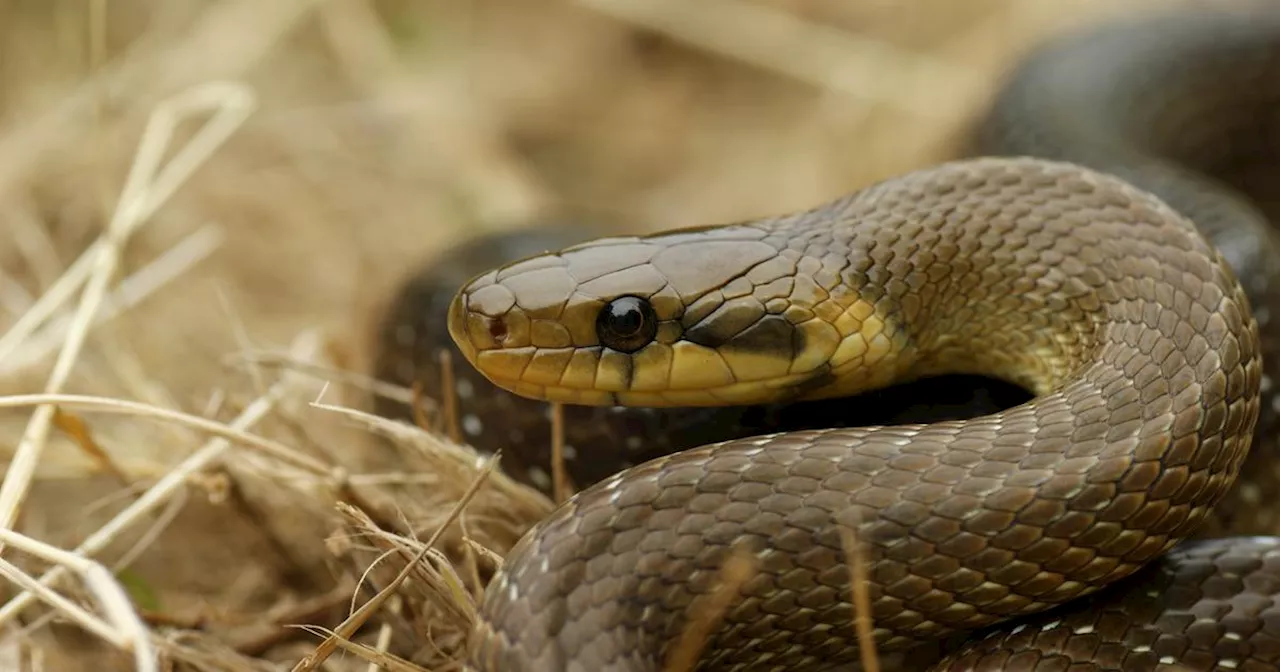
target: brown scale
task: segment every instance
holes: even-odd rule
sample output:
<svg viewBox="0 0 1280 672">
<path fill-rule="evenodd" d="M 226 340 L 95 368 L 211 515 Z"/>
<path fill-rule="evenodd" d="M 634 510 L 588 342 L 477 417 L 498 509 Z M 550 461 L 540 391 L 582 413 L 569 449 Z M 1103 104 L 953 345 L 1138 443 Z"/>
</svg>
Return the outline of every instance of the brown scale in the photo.
<svg viewBox="0 0 1280 672">
<path fill-rule="evenodd" d="M 1157 195 L 1190 217 L 1223 254 L 1242 282 L 1260 328 L 1264 366 L 1263 401 L 1255 441 L 1238 487 L 1217 508 L 1206 534 L 1280 534 L 1280 506 L 1268 505 L 1280 482 L 1280 323 L 1280 233 L 1273 222 L 1280 222 L 1280 174 L 1275 165 L 1280 152 L 1280 87 L 1262 85 L 1280 77 L 1280 14 L 1274 8 L 1254 7 L 1252 11 L 1191 11 L 1130 20 L 1062 37 L 1040 48 L 1017 67 L 975 134 L 974 153 L 992 155 L 1030 155 L 1076 162 L 1115 174 Z"/>
<path fill-rule="evenodd" d="M 1257 672 L 1274 670 L 1280 657 L 1280 607 L 1275 603 L 1280 587 L 1280 541 L 1273 537 L 1235 538 L 1188 541 L 1133 577 L 1062 609 L 1038 614 L 972 639 L 936 667 L 942 670 L 990 672 L 1005 670 L 1070 670 L 1080 672 L 1171 670 L 1177 665 L 1193 670 L 1235 670 Z"/>
<path fill-rule="evenodd" d="M 448 336 L 445 320 L 448 305 L 464 282 L 490 268 L 547 250 L 557 249 L 589 239 L 596 229 L 574 224 L 550 224 L 472 238 L 427 260 L 403 282 L 385 310 L 376 335 L 374 371 L 376 378 L 410 388 L 418 385 L 424 395 L 439 402 L 443 396 L 440 352 L 447 352 L 453 361 L 454 394 L 462 439 L 487 455 L 503 449 L 503 470 L 513 477 L 550 495 L 551 432 L 548 403 L 523 398 L 500 389 L 469 365 Z M 1029 398 L 1026 392 L 1010 383 L 978 376 L 951 376 L 942 387 L 932 380 L 863 394 L 851 411 L 843 401 L 708 408 L 652 408 L 572 406 L 564 407 L 568 473 L 576 486 L 584 488 L 636 463 L 712 442 L 780 431 L 830 426 L 833 408 L 840 408 L 838 426 L 856 426 L 877 423 L 929 422 L 973 416 L 1006 408 Z M 414 416 L 408 405 L 383 397 L 375 398 L 375 413 L 410 422 Z"/>
<path fill-rule="evenodd" d="M 882 669 L 927 669 L 972 670 L 1280 670 L 1280 541 L 1269 537 L 1182 540 L 1188 536 L 1280 535 L 1280 512 L 1266 496 L 1280 480 L 1276 458 L 1280 327 L 1270 319 L 1280 307 L 1280 258 L 1267 216 L 1278 216 L 1272 157 L 1280 155 L 1280 12 L 1187 14 L 1095 29 L 1047 45 L 1019 66 L 977 130 L 974 152 L 1070 160 L 1121 176 L 1193 218 L 1239 276 L 1261 331 L 1255 332 L 1233 277 L 1159 204 L 1090 172 L 1020 161 L 960 163 L 903 176 L 801 215 L 757 223 L 780 254 L 799 251 L 801 271 L 826 291 L 849 286 L 899 332 L 897 373 L 903 380 L 946 373 L 976 373 L 1009 379 L 1042 395 L 1035 399 L 992 380 L 928 380 L 840 399 L 716 409 L 567 408 L 574 479 L 588 489 L 524 538 L 486 594 L 470 663 L 481 670 L 657 669 L 736 544 L 757 552 L 761 573 L 745 585 L 710 642 L 698 669 L 757 670 L 858 669 L 847 573 L 838 530 L 855 524 L 871 551 L 870 586 Z M 401 383 L 435 380 L 428 351 L 443 346 L 446 297 L 477 272 L 564 244 L 535 232 L 510 248 L 505 238 L 483 240 L 409 283 L 385 323 L 378 373 Z M 503 447 L 516 476 L 546 488 L 546 405 L 510 396 L 480 378 L 454 349 L 468 439 L 484 450 Z M 718 440 L 755 436 L 768 430 L 788 433 L 658 457 Z M 832 378 L 818 376 L 805 392 L 821 391 Z M 606 476 L 638 461 L 620 481 Z M 520 282 L 518 267 L 501 282 Z"/>
<path fill-rule="evenodd" d="M 472 661 L 480 669 L 655 669 L 687 623 L 686 612 L 706 598 L 728 553 L 739 543 L 757 552 L 759 568 L 710 641 L 703 664 L 716 669 L 809 669 L 858 659 L 839 531 L 853 524 L 871 548 L 870 577 L 876 644 L 889 660 L 950 637 L 1068 602 L 1131 573 L 1194 532 L 1234 481 L 1257 418 L 1260 378 L 1256 331 L 1239 287 L 1213 250 L 1174 211 L 1112 179 L 1061 164 L 1001 160 L 951 164 L 897 178 L 809 212 L 735 227 L 748 252 L 756 240 L 772 246 L 823 285 L 822 263 L 840 264 L 844 285 L 876 308 L 877 330 L 903 335 L 891 366 L 905 378 L 931 374 L 956 344 L 944 334 L 971 329 L 955 373 L 997 373 L 1040 358 L 1040 367 L 1023 378 L 1041 397 L 1003 412 L 956 423 L 792 432 L 687 451 L 641 465 L 584 491 L 521 542 L 487 592 Z M 472 321 L 470 296 L 485 296 L 477 311 L 506 307 L 502 319 L 518 325 L 563 299 L 557 292 L 520 292 L 521 282 L 558 281 L 547 269 L 564 268 L 572 275 L 625 273 L 637 264 L 664 265 L 668 248 L 724 245 L 674 233 L 633 242 L 607 240 L 515 264 L 467 283 L 451 311 L 451 331 L 473 363 L 500 344 L 484 318 Z M 909 321 L 904 300 L 921 279 L 949 277 Z M 755 264 L 748 254 L 738 272 L 728 257 L 702 270 L 740 276 Z M 923 254 L 909 242 L 931 236 L 954 255 Z M 518 301 L 494 301 L 494 286 L 509 287 Z M 566 321 L 580 317 L 573 297 L 560 309 Z M 889 221 L 902 236 L 883 235 Z"/>
</svg>

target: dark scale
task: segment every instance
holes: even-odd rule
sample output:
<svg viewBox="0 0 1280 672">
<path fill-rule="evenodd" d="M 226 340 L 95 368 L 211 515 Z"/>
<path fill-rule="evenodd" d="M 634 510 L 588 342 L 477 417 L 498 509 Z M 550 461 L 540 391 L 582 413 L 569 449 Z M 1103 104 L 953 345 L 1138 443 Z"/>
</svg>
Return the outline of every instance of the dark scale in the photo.
<svg viewBox="0 0 1280 672">
<path fill-rule="evenodd" d="M 1031 600 L 1056 587 L 1087 592 L 1136 548 L 1138 563 L 1155 548 L 1153 535 L 1190 521 L 1183 496 L 1222 476 L 1239 479 L 1216 505 L 1203 533 L 1276 534 L 1280 516 L 1270 495 L 1280 480 L 1280 398 L 1275 378 L 1280 374 L 1280 251 L 1275 228 L 1279 202 L 1274 158 L 1280 148 L 1280 12 L 1264 2 L 1254 12 L 1194 11 L 1113 24 L 1051 41 L 1015 68 L 981 126 L 975 153 L 1066 159 L 1117 175 L 1161 197 L 1199 226 L 1242 280 L 1261 333 L 1262 372 L 1255 365 L 1200 380 L 1198 400 L 1235 388 L 1247 377 L 1261 385 L 1261 411 L 1248 460 L 1217 476 L 1192 474 L 1178 464 L 1187 436 L 1156 458 L 1105 463 L 1097 481 L 1024 485 L 1034 500 L 1010 526 L 1009 500 L 927 511 L 905 493 L 873 503 L 878 511 L 900 517 L 934 516 L 905 534 L 888 518 L 884 537 L 872 537 L 871 583 L 903 605 L 882 614 L 878 626 L 907 628 L 927 611 L 958 618 L 968 612 L 947 607 L 1014 609 L 999 591 L 1006 587 Z M 1280 554 L 1276 538 L 1248 537 L 1186 541 L 1127 579 L 1037 615 L 1015 614 L 999 627 L 984 629 L 939 668 L 953 670 L 1276 670 L 1280 654 Z M 704 540 L 659 520 L 643 539 L 685 541 L 684 545 L 591 549 L 580 541 L 608 532 L 633 533 L 658 500 L 667 508 L 687 505 L 679 488 L 660 490 L 662 476 L 716 461 L 678 460 L 671 470 L 605 486 L 585 497 L 582 510 L 562 510 L 518 556 L 509 558 L 481 613 L 473 662 L 553 670 L 546 660 L 648 662 L 647 651 L 610 642 L 629 642 L 596 613 L 645 617 L 648 609 L 658 610 L 651 630 L 664 637 L 665 604 L 701 586 L 670 573 L 659 591 L 636 576 L 659 576 L 659 559 L 680 568 L 689 556 L 712 558 L 708 548 L 751 533 L 734 508 Z M 977 415 L 1025 400 L 1026 393 L 987 381 L 950 379 L 894 388 L 864 397 L 785 408 L 739 409 L 732 421 L 708 419 L 704 413 L 623 427 L 621 434 L 585 409 L 571 409 L 569 429 L 596 432 L 599 444 L 577 439 L 573 469 L 582 487 L 633 460 L 709 441 L 712 428 L 720 439 L 765 430 L 900 423 Z M 830 575 L 836 561 L 807 551 L 839 546 L 827 536 L 762 536 L 772 546 L 775 574 L 764 599 L 744 605 L 710 649 L 719 662 L 759 669 L 804 659 L 804 669 L 825 669 L 851 656 L 844 593 L 806 590 L 805 577 Z M 798 496 L 758 497 L 747 488 L 748 522 L 763 530 L 798 529 L 823 517 L 822 505 L 797 503 Z M 444 308 L 461 276 L 438 287 L 438 308 L 423 295 L 406 309 L 412 325 L 432 320 L 436 331 L 410 330 L 404 348 L 432 339 L 445 345 Z M 996 428 L 1013 448 L 1049 445 L 1059 439 L 1048 419 L 1014 412 L 1013 426 Z M 526 444 L 482 440 L 490 417 L 472 406 L 477 446 L 523 449 L 524 466 L 546 464 L 546 444 L 524 428 Z M 590 613 L 554 590 L 585 565 L 601 573 L 588 591 L 603 611 Z M 1145 280 L 1137 244 L 1110 269 L 1127 269 L 1115 295 L 1136 306 Z M 501 259 L 563 245 L 540 241 L 519 252 L 497 239 L 471 245 L 476 272 Z M 852 482 L 862 487 L 882 462 L 869 459 L 841 461 L 831 492 Z M 1221 423 L 1258 411 L 1256 400 L 1188 413 L 1183 431 L 1207 417 Z M 982 479 L 1034 477 L 1045 450 L 1005 471 L 998 460 L 979 464 Z M 859 445 L 820 445 L 792 437 L 778 441 L 767 457 L 857 449 Z M 1086 455 L 1111 432 L 1090 420 L 1062 442 Z M 1060 220 L 1088 230 L 1113 216 L 1114 200 L 1106 197 L 1084 211 L 1102 215 Z M 797 609 L 798 596 L 833 606 L 826 631 L 809 628 L 814 608 Z M 1081 181 L 1038 200 L 1059 209 L 1080 195 Z M 884 472 L 920 486 L 921 468 L 908 459 Z M 1185 273 L 1174 284 L 1190 300 L 1213 301 Z M 761 459 L 753 482 L 778 482 L 784 467 Z M 1133 419 L 1145 408 L 1139 394 L 1110 396 Z M 1154 367 L 1141 386 L 1167 398 L 1180 390 L 1159 391 L 1159 377 L 1177 373 Z M 903 191 L 884 208 L 913 209 L 923 194 Z M 856 433 L 909 442 L 912 433 L 870 429 Z M 1141 368 L 1107 384 L 1121 392 L 1140 380 Z M 1059 583 L 1072 566 L 1091 567 L 1096 576 Z M 1101 228 L 1092 236 L 1128 248 L 1127 236 Z M 997 196 L 1012 183 L 969 175 Z M 1120 348 L 1129 362 L 1154 362 L 1153 352 Z M 429 372 L 411 366 L 388 378 L 404 382 Z M 922 196 L 945 202 L 955 185 Z M 736 452 L 718 463 L 722 472 L 741 462 Z M 992 537 L 953 532 L 962 523 Z M 1135 313 L 1126 324 L 1139 330 L 1146 317 Z M 817 567 L 788 565 L 803 554 Z M 988 221 L 980 214 L 968 220 L 980 229 Z M 476 400 L 496 389 L 473 387 Z M 430 356 L 406 355 L 410 361 L 430 363 Z M 887 477 L 878 495 L 895 487 Z M 884 669 L 927 669 L 921 664 Z M 830 464 L 818 459 L 796 465 Z"/>
<path fill-rule="evenodd" d="M 975 155 L 1027 155 L 1074 162 L 1116 175 L 1156 195 L 1188 217 L 1222 254 L 1240 279 L 1261 332 L 1263 357 L 1262 402 L 1254 439 L 1242 477 L 1205 526 L 1205 535 L 1280 533 L 1280 509 L 1272 505 L 1271 492 L 1280 482 L 1280 369 L 1280 330 L 1274 322 L 1280 310 L 1280 175 L 1275 158 L 1280 152 L 1280 86 L 1262 86 L 1280 74 L 1280 14 L 1270 10 L 1242 15 L 1208 10 L 1170 13 L 1110 23 L 1067 33 L 1037 49 L 1015 68 L 975 130 L 969 152 Z"/>
<path fill-rule="evenodd" d="M 516 479 L 550 493 L 550 405 L 500 390 L 467 364 L 447 333 L 445 315 L 451 298 L 468 279 L 495 266 L 600 236 L 598 231 L 570 225 L 552 225 L 483 236 L 464 242 L 423 263 L 405 280 L 380 321 L 374 373 L 378 379 L 407 387 L 419 384 L 423 395 L 438 401 L 442 394 L 439 351 L 447 350 L 452 358 L 459 425 L 465 441 L 485 454 L 503 450 L 503 470 Z M 1030 395 L 1015 385 L 977 376 L 947 376 L 849 398 L 784 405 L 708 408 L 640 408 L 568 406 L 564 407 L 566 460 L 570 476 L 578 488 L 589 486 L 627 467 L 664 455 L 718 441 L 774 432 L 826 427 L 916 423 L 971 417 L 1007 408 L 1030 399 Z M 622 296 L 602 312 L 598 329 L 624 351 L 629 340 L 647 341 L 655 321 L 644 300 Z M 374 412 L 393 419 L 412 420 L 411 408 L 397 401 L 378 396 Z"/>
</svg>

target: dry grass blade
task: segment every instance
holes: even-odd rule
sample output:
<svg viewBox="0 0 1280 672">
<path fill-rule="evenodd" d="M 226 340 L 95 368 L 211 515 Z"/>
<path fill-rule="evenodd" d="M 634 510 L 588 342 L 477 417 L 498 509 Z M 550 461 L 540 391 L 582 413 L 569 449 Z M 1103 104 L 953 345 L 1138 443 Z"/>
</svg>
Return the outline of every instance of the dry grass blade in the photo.
<svg viewBox="0 0 1280 672">
<path fill-rule="evenodd" d="M 0 135 L 0 192 L 7 197 L 17 183 L 31 171 L 32 166 L 68 140 L 68 129 L 78 128 L 100 102 L 103 92 L 125 91 L 131 94 L 128 103 L 132 111 L 144 111 L 168 92 L 188 87 L 207 80 L 239 77 L 252 66 L 258 64 L 266 52 L 277 43 L 282 34 L 300 22 L 320 0 L 278 0 L 269 4 L 253 0 L 227 0 L 217 3 L 205 3 L 204 11 L 180 34 L 154 40 L 129 51 L 95 69 L 93 75 L 61 99 L 43 109 L 28 123 L 23 123 Z"/>
<path fill-rule="evenodd" d="M 70 437 L 90 459 L 117 479 L 122 486 L 129 487 L 131 478 L 112 460 L 110 455 L 95 441 L 87 424 L 83 419 L 55 407 L 53 422 L 57 428 Z"/>
<path fill-rule="evenodd" d="M 702 0 L 693 3 L 680 0 L 575 0 L 578 4 L 623 20 L 639 24 L 707 50 L 735 58 L 818 87 L 839 91 L 855 98 L 890 105 L 899 111 L 927 119 L 955 114 L 942 100 L 953 102 L 981 90 L 978 73 L 926 55 L 907 52 L 880 41 L 862 38 L 831 26 L 810 22 L 778 8 L 740 0 Z"/>
<path fill-rule="evenodd" d="M 25 312 L 34 302 L 33 296 L 25 290 L 13 276 L 0 269 L 0 309 L 15 315 L 19 315 Z"/>
<path fill-rule="evenodd" d="M 467 445 L 450 442 L 447 438 L 404 422 L 395 421 L 353 408 L 314 401 L 309 406 L 345 416 L 356 421 L 372 431 L 409 450 L 405 456 L 414 459 L 414 475 L 399 476 L 396 481 L 424 480 L 436 486 L 425 504 L 431 510 L 426 512 L 426 527 L 433 530 L 447 528 L 458 511 L 456 504 L 464 493 L 452 494 L 465 483 L 470 488 L 485 472 L 486 496 L 496 496 L 496 502 L 490 502 L 480 516 L 488 533 L 512 542 L 522 534 L 527 525 L 543 518 L 554 508 L 554 502 L 533 487 L 516 481 L 498 469 L 490 471 L 491 461 Z M 350 481 L 369 482 L 368 474 L 351 476 Z M 390 481 L 389 475 L 374 475 L 373 480 Z"/>
<path fill-rule="evenodd" d="M 411 573 L 416 565 L 421 563 L 441 535 L 459 516 L 484 483 L 489 475 L 498 465 L 501 457 L 500 453 L 492 456 L 476 478 L 452 510 L 449 517 L 424 545 L 422 549 L 400 572 L 391 582 L 357 610 L 335 629 L 334 633 L 319 645 L 314 652 L 298 662 L 293 668 L 293 672 L 308 672 L 323 664 L 339 644 L 339 639 L 347 639 L 366 622 L 399 587 Z"/>
<path fill-rule="evenodd" d="M 842 544 L 848 561 L 850 573 L 851 597 L 854 608 L 854 626 L 859 645 L 862 665 L 865 672 L 879 672 L 880 668 L 877 649 L 874 639 L 871 603 L 868 587 L 867 561 L 861 547 L 852 531 L 848 529 L 841 529 Z"/>
<path fill-rule="evenodd" d="M 569 478 L 565 456 L 565 434 L 563 405 L 559 403 L 552 403 L 550 408 L 551 414 L 551 469 L 553 477 L 553 494 L 557 503 L 562 503 L 572 496 L 574 487 Z"/>
<path fill-rule="evenodd" d="M 30 406 L 56 407 L 61 406 L 107 413 L 124 414 L 168 420 L 195 430 L 218 436 L 252 448 L 283 463 L 299 468 L 321 477 L 330 478 L 340 485 L 347 477 L 343 471 L 277 441 L 257 436 L 224 424 L 200 416 L 133 401 L 104 397 L 62 394 L 22 395 L 0 396 L 0 408 L 12 408 Z"/>
<path fill-rule="evenodd" d="M 133 167 L 107 231 L 76 260 L 38 302 L 0 338 L 0 361 L 4 361 L 85 284 L 95 272 L 96 265 L 107 263 L 119 254 L 111 252 L 153 213 L 246 119 L 255 105 L 255 99 L 250 90 L 236 83 L 208 83 L 163 102 L 153 113 L 138 149 Z M 210 104 L 222 107 L 189 143 L 157 174 L 158 166 L 176 126 L 190 113 L 204 111 Z"/>
<path fill-rule="evenodd" d="M 111 573 L 116 574 L 133 564 L 142 553 L 155 542 L 160 533 L 170 525 L 188 501 L 187 493 L 181 490 L 175 497 L 171 499 L 153 523 L 139 536 L 130 549 L 124 552 L 110 567 Z M 28 583 L 23 583 L 22 587 L 33 592 L 42 599 L 48 600 L 43 596 L 51 594 L 61 597 L 52 591 L 46 584 L 32 580 Z M 45 626 L 55 617 L 56 613 L 49 613 L 28 622 L 23 629 L 25 633 L 31 633 Z M 154 624 L 159 615 L 140 608 L 139 613 L 148 624 Z M 200 627 L 196 624 L 185 627 Z"/>
<path fill-rule="evenodd" d="M 483 548 L 483 544 L 478 544 L 471 538 L 466 517 L 459 517 L 459 528 L 463 545 L 463 557 L 464 569 L 470 582 L 472 603 L 477 603 L 482 599 L 484 582 L 480 574 L 479 559 L 484 558 L 488 560 L 492 551 L 484 549 L 489 552 L 477 551 L 477 547 Z M 503 563 L 499 562 L 493 566 L 499 569 Z"/>
<path fill-rule="evenodd" d="M 35 285 L 39 287 L 49 287 L 56 283 L 64 271 L 64 264 L 57 246 L 34 204 L 16 198 L 12 214 L 8 219 L 8 234 L 18 253 L 29 270 Z M 27 311 L 35 304 L 33 296 Z"/>
<path fill-rule="evenodd" d="M 123 649 L 129 649 L 129 643 L 118 631 L 105 621 L 67 598 L 47 587 L 43 586 L 36 580 L 8 561 L 0 558 L 0 574 L 16 586 L 32 591 L 36 596 L 72 622 L 89 632 Z"/>
<path fill-rule="evenodd" d="M 411 390 L 411 398 L 408 404 L 412 412 L 412 418 L 415 425 L 425 431 L 431 431 L 431 423 L 429 413 L 429 408 L 433 405 L 433 401 L 424 395 L 421 381 L 415 381 Z"/>
<path fill-rule="evenodd" d="M 420 122 L 406 127 L 401 142 L 408 146 L 420 146 L 440 155 L 457 185 L 480 212 L 482 220 L 517 222 L 535 218 L 549 209 L 555 200 L 532 166 L 525 165 L 525 158 L 502 141 L 502 129 L 494 126 L 485 110 L 469 104 L 468 95 L 452 95 L 453 83 L 432 67 L 414 72 L 405 68 L 395 37 L 374 2 L 366 0 L 350 0 L 342 3 L 326 3 L 320 13 L 321 24 L 342 68 L 364 88 L 376 90 L 382 95 L 420 95 L 422 91 L 434 90 L 445 95 L 430 95 L 417 103 L 415 113 Z"/>
<path fill-rule="evenodd" d="M 441 386 L 442 410 L 449 438 L 456 443 L 463 443 L 457 402 L 456 383 L 452 354 L 447 350 L 441 349 L 438 354 L 441 369 Z"/>
<path fill-rule="evenodd" d="M 94 324 L 101 323 L 118 315 L 141 302 L 181 276 L 200 262 L 208 258 L 223 242 L 222 230 L 213 225 L 207 225 L 181 241 L 132 275 L 124 279 L 103 303 L 102 308 L 94 317 Z M 0 360 L 0 374 L 11 375 L 24 368 L 35 364 L 57 349 L 64 340 L 74 322 L 71 315 L 49 322 L 41 329 L 24 340 L 13 354 Z"/>
<path fill-rule="evenodd" d="M 392 672 L 428 672 L 427 670 L 397 656 L 378 649 L 348 640 L 322 628 L 312 627 L 303 627 L 310 632 L 326 635 L 327 639 L 333 639 L 339 648 L 353 653 L 370 663 L 371 670 L 383 669 Z"/>
<path fill-rule="evenodd" d="M 256 101 L 249 88 L 233 83 L 210 83 L 189 90 L 159 105 L 149 119 L 115 212 L 102 239 L 94 246 L 83 295 L 65 342 L 45 387 L 46 393 L 57 393 L 65 385 L 122 257 L 123 246 L 129 237 L 247 118 Z M 42 405 L 36 408 L 20 441 L 0 489 L 0 528 L 11 528 L 16 520 L 45 446 L 54 410 L 54 406 Z M 193 113 L 213 108 L 216 113 L 162 169 L 161 162 L 177 124 Z M 11 341 L 9 346 L 0 338 L 0 360 L 5 359 L 19 341 Z"/>
<path fill-rule="evenodd" d="M 175 495 L 155 517 L 152 523 L 144 529 L 130 548 L 122 552 L 118 559 L 111 563 L 111 569 L 115 572 L 119 572 L 129 567 L 149 548 L 155 543 L 158 538 L 176 519 L 190 499 L 189 494 L 185 491 L 178 491 Z"/>
<path fill-rule="evenodd" d="M 688 672 L 695 668 L 707 640 L 733 602 L 739 595 L 740 589 L 755 575 L 757 568 L 755 555 L 741 547 L 734 550 L 725 561 L 719 572 L 720 582 L 711 592 L 705 604 L 694 602 L 701 607 L 695 613 L 691 613 L 679 641 L 673 647 L 662 672 Z"/>
<path fill-rule="evenodd" d="M 223 288 L 217 286 L 215 293 L 225 315 L 232 334 L 238 346 L 243 350 L 252 350 L 252 345 L 249 332 L 240 316 L 239 316 Z M 257 366 L 249 366 L 247 370 L 248 376 L 254 387 L 260 393 L 267 388 L 263 375 L 263 371 Z"/>
<path fill-rule="evenodd" d="M 160 507 L 178 492 L 192 475 L 205 469 L 223 456 L 232 444 L 228 438 L 219 438 L 210 442 L 194 453 L 158 481 L 137 499 L 79 545 L 75 550 L 77 554 L 88 557 L 100 552 L 124 531 Z M 285 376 L 262 397 L 250 404 L 228 427 L 238 432 L 244 432 L 265 417 L 275 405 L 301 382 L 299 376 Z M 32 603 L 36 596 L 31 592 L 26 591 L 13 597 L 0 610 L 0 629 Z M 321 345 L 316 332 L 305 332 L 296 339 L 291 351 L 298 359 L 308 359 L 316 356 Z M 52 569 L 40 578 L 40 585 L 48 586 L 65 575 L 65 568 L 60 566 Z"/>
<path fill-rule="evenodd" d="M 378 655 L 379 659 L 371 659 L 366 672 L 377 672 L 388 664 L 383 662 L 387 657 L 387 653 L 393 637 L 393 630 L 390 623 L 384 623 L 380 629 L 374 649 Z M 400 614 L 402 607 L 402 601 L 397 598 L 393 598 L 387 609 L 394 614 Z M 394 657 L 398 663 L 401 659 Z"/>
<path fill-rule="evenodd" d="M 504 563 L 504 557 L 485 546 L 469 538 L 464 538 L 464 541 L 473 553 L 489 562 L 494 566 L 495 570 L 501 569 Z"/>
<path fill-rule="evenodd" d="M 434 399 L 425 397 L 411 389 L 381 380 L 366 374 L 312 363 L 295 361 L 284 354 L 254 350 L 239 353 L 233 357 L 238 362 L 254 366 L 286 368 L 332 383 L 346 384 L 379 396 L 413 406 L 417 409 L 428 411 L 436 410 L 437 403 Z"/>
<path fill-rule="evenodd" d="M 139 672 L 152 672 L 158 669 L 156 654 L 151 645 L 149 631 L 135 611 L 124 589 L 106 568 L 77 554 L 65 551 L 9 530 L 0 529 L 0 542 L 57 564 L 81 575 L 86 586 L 98 601 L 106 617 L 105 621 L 89 613 L 65 598 L 48 589 L 7 561 L 0 560 L 0 573 L 24 588 L 35 591 L 49 604 L 81 626 L 124 650 L 134 653 L 135 669 Z"/>
<path fill-rule="evenodd" d="M 424 562 L 412 563 L 413 575 L 419 594 L 435 606 L 451 621 L 461 624 L 470 624 L 474 622 L 476 611 L 476 602 L 466 588 L 465 583 L 444 554 L 437 549 L 428 547 L 422 542 L 383 530 L 369 517 L 354 507 L 339 505 L 340 510 L 351 522 L 358 536 L 372 540 L 375 548 L 382 549 L 378 560 L 398 554 L 409 560 L 425 549 Z M 373 571 L 374 562 L 365 571 L 366 577 Z"/>
</svg>

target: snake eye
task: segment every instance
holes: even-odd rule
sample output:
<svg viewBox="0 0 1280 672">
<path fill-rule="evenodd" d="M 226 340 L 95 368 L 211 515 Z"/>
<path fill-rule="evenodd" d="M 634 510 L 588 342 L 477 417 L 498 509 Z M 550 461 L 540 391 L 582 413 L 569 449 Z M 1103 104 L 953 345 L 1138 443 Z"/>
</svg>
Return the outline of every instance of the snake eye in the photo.
<svg viewBox="0 0 1280 672">
<path fill-rule="evenodd" d="M 653 340 L 657 332 L 658 322 L 656 315 L 648 300 L 633 296 L 623 296 L 612 301 L 599 312 L 596 321 L 597 337 L 602 345 L 621 352 L 628 353 L 638 350 Z"/>
</svg>

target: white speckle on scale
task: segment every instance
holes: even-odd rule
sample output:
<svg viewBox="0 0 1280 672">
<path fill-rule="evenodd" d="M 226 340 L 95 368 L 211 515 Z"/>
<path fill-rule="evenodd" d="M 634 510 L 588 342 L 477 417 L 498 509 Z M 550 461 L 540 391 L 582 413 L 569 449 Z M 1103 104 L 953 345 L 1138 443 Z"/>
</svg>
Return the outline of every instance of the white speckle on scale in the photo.
<svg viewBox="0 0 1280 672">
<path fill-rule="evenodd" d="M 1041 627 L 1041 630 L 1046 632 L 1053 629 L 1057 627 L 1061 624 L 1061 620 L 1055 620 Z"/>
<path fill-rule="evenodd" d="M 611 477 L 600 486 L 605 490 L 616 491 L 622 480 L 622 474 L 616 474 Z"/>
<path fill-rule="evenodd" d="M 462 421 L 464 432 L 468 435 L 473 437 L 479 435 L 483 430 L 483 425 L 479 417 L 473 414 L 468 414 L 463 417 Z"/>
<path fill-rule="evenodd" d="M 1093 625 L 1086 625 L 1075 629 L 1073 634 L 1080 635 L 1090 634 L 1094 632 L 1094 628 Z"/>
<path fill-rule="evenodd" d="M 1172 665 L 1176 663 L 1176 658 L 1172 656 L 1162 656 L 1159 660 L 1160 663 L 1166 665 Z"/>
</svg>

